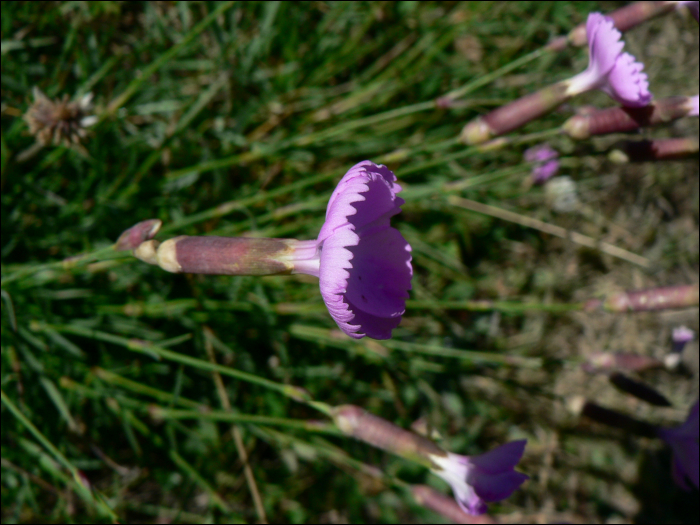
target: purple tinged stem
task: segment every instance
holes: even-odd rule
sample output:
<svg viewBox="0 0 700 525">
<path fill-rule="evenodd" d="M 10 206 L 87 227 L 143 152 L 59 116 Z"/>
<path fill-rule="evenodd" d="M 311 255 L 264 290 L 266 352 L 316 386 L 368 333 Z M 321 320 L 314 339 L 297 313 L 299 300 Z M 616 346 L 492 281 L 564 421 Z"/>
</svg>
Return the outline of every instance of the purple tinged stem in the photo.
<svg viewBox="0 0 700 525">
<path fill-rule="evenodd" d="M 567 120 L 562 127 L 566 134 L 574 139 L 581 140 L 591 137 L 589 136 L 632 131 L 640 128 L 666 124 L 672 121 L 688 116 L 691 110 L 690 97 L 671 97 L 657 100 L 644 107 L 614 107 L 597 110 L 589 114 L 574 116 Z"/>
<path fill-rule="evenodd" d="M 483 116 L 473 120 L 464 127 L 460 135 L 460 141 L 470 145 L 480 144 L 500 135 L 510 132 L 552 111 L 566 101 L 570 97 L 566 94 L 568 85 L 564 82 L 559 82 L 530 94 L 498 108 Z"/>
<path fill-rule="evenodd" d="M 620 163 L 693 159 L 697 160 L 697 156 L 699 149 L 698 137 L 694 138 L 680 138 L 660 139 L 636 141 L 628 141 L 624 142 L 617 148 L 612 150 L 609 155 L 612 161 Z"/>
<path fill-rule="evenodd" d="M 154 237 L 158 232 L 162 225 L 162 221 L 158 219 L 150 219 L 138 223 L 124 231 L 115 242 L 114 249 L 118 251 L 129 250 L 134 250 L 142 243 Z"/>
<path fill-rule="evenodd" d="M 593 311 L 602 308 L 607 311 L 614 312 L 653 311 L 668 309 L 683 308 L 698 306 L 699 302 L 700 286 L 696 285 L 688 285 L 654 288 L 642 290 L 617 293 L 603 301 L 596 299 L 585 302 L 584 311 Z"/>
<path fill-rule="evenodd" d="M 337 426 L 342 432 L 370 445 L 419 463 L 431 469 L 436 467 L 428 457 L 432 456 L 446 457 L 447 453 L 433 442 L 424 437 L 404 429 L 384 419 L 369 413 L 360 407 L 353 405 L 340 405 L 333 410 L 333 418 Z"/>
</svg>

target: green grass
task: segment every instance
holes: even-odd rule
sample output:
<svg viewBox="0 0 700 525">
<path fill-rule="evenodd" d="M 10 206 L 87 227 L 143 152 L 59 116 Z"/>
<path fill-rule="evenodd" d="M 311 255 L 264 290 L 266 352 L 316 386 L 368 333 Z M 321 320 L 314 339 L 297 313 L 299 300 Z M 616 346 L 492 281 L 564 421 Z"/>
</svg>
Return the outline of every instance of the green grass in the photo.
<svg viewBox="0 0 700 525">
<path fill-rule="evenodd" d="M 577 365 L 597 351 L 622 351 L 664 357 L 671 327 L 684 322 L 697 330 L 697 311 L 625 315 L 578 312 L 581 301 L 626 288 L 698 283 L 698 161 L 615 166 L 604 155 L 619 136 L 575 143 L 555 131 L 581 104 L 611 105 L 604 95 L 592 92 L 522 130 L 508 147 L 487 152 L 461 146 L 456 139 L 465 122 L 521 95 L 579 72 L 587 63 L 586 49 L 545 52 L 543 45 L 584 21 L 589 10 L 615 10 L 619 2 L 328 3 L 2 2 L 2 522 L 257 522 L 263 514 L 269 522 L 432 522 L 444 519 L 415 503 L 405 483 L 427 483 L 448 494 L 450 488 L 422 468 L 339 435 L 326 415 L 329 406 L 353 403 L 406 428 L 423 416 L 442 434 L 441 445 L 460 454 L 477 454 L 513 438 L 530 440 L 521 467 L 532 479 L 510 498 L 489 508 L 513 521 L 698 521 L 698 507 L 670 481 L 670 455 L 659 442 L 628 436 L 573 416 L 567 409 L 578 395 L 662 425 L 678 423 L 697 396 L 697 377 L 658 372 L 643 376 L 671 399 L 674 409 L 651 408 L 615 391 L 602 376 L 586 377 Z M 183 234 L 315 238 L 322 224 L 328 197 L 346 170 L 363 159 L 386 164 L 399 178 L 407 204 L 393 222 L 413 246 L 414 288 L 402 323 L 390 341 L 354 340 L 339 334 L 322 301 L 316 280 L 302 276 L 253 278 L 169 274 L 109 248 L 122 231 L 139 221 L 158 217 L 164 224 L 160 239 Z M 645 63 L 656 97 L 698 93 L 698 26 L 691 18 L 672 13 L 626 33 L 627 49 Z M 98 120 L 80 149 L 50 145 L 30 154 L 35 141 L 21 117 L 31 103 L 34 85 L 52 98 L 93 92 Z M 575 179 L 582 205 L 573 213 L 553 212 L 543 188 L 526 185 L 530 167 L 521 159 L 524 149 L 545 139 L 562 152 L 563 173 Z M 608 243 L 622 252 L 586 247 L 526 226 L 530 218 Z M 686 119 L 644 136 L 697 136 L 697 119 Z M 460 198 L 502 208 L 501 218 L 460 207 Z M 434 100 L 449 93 L 453 107 L 439 110 Z M 247 473 L 240 458 L 243 447 L 250 459 Z"/>
</svg>

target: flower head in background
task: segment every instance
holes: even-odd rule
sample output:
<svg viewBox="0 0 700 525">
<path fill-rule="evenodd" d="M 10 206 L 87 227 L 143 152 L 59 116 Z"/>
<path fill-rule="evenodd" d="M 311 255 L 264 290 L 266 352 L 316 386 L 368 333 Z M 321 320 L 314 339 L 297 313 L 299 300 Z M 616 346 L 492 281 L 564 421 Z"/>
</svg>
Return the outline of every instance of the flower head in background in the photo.
<svg viewBox="0 0 700 525">
<path fill-rule="evenodd" d="M 682 352 L 686 344 L 691 341 L 695 339 L 695 331 L 685 326 L 680 326 L 673 329 L 672 332 L 673 352 Z"/>
<path fill-rule="evenodd" d="M 464 511 L 473 515 L 477 515 L 485 513 L 487 509 L 486 502 L 493 502 L 508 498 L 529 476 L 513 470 L 524 454 L 526 440 L 519 440 L 507 443 L 481 455 L 473 456 L 465 456 L 449 453 L 445 456 L 431 455 L 429 459 L 440 468 L 431 470 L 451 485 L 457 502 Z"/>
<path fill-rule="evenodd" d="M 594 89 L 602 90 L 615 100 L 625 106 L 632 107 L 642 107 L 648 105 L 652 97 L 648 89 L 648 81 L 647 76 L 643 71 L 644 66 L 628 53 L 623 53 L 624 43 L 621 39 L 621 33 L 616 29 L 612 20 L 599 13 L 591 13 L 588 18 L 586 28 L 589 47 L 589 64 L 586 70 L 568 81 L 567 95 L 571 96 Z"/>
<path fill-rule="evenodd" d="M 696 118 L 699 114 L 699 95 L 695 95 L 694 97 L 691 97 L 691 108 L 688 114 L 688 116 L 696 116 Z"/>
<path fill-rule="evenodd" d="M 390 339 L 392 329 L 399 325 L 411 285 L 412 271 L 410 246 L 397 229 L 390 227 L 390 218 L 399 213 L 404 200 L 396 196 L 401 190 L 394 174 L 384 166 L 364 161 L 351 168 L 341 180 L 329 200 L 325 222 L 317 239 L 320 256 L 319 276 L 321 293 L 331 315 L 341 329 L 347 334 L 355 338 L 366 336 L 376 339 Z"/>
<path fill-rule="evenodd" d="M 534 163 L 531 174 L 533 183 L 539 185 L 543 184 L 557 173 L 559 167 L 558 152 L 545 143 L 528 149 L 524 154 L 524 159 L 528 162 Z"/>
<path fill-rule="evenodd" d="M 89 93 L 75 101 L 70 101 L 67 94 L 62 99 L 50 100 L 39 88 L 34 87 L 33 91 L 34 101 L 23 117 L 28 124 L 30 133 L 35 136 L 38 142 L 42 145 L 51 144 L 78 145 L 87 135 L 87 128 L 96 122 L 97 117 L 88 114 L 92 108 L 92 94 Z"/>
<path fill-rule="evenodd" d="M 687 7 L 692 15 L 696 20 L 696 21 L 700 22 L 700 11 L 699 6 L 700 2 L 697 0 L 692 1 L 677 1 L 677 7 Z"/>
<path fill-rule="evenodd" d="M 674 480 L 683 490 L 691 490 L 685 479 L 689 479 L 696 488 L 700 488 L 699 409 L 698 400 L 692 407 L 686 420 L 682 425 L 672 428 L 661 427 L 657 429 L 658 436 L 670 446 L 673 453 L 672 471 Z"/>
</svg>

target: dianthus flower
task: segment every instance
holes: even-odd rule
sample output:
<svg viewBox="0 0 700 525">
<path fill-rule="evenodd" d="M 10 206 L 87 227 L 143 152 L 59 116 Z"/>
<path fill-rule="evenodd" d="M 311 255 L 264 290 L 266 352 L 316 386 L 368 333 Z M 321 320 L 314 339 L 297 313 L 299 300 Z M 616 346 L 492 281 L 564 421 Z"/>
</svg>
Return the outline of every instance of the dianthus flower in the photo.
<svg viewBox="0 0 700 525">
<path fill-rule="evenodd" d="M 321 294 L 330 314 L 342 331 L 354 338 L 369 337 L 376 339 L 389 339 L 391 331 L 399 325 L 411 285 L 412 272 L 410 246 L 397 229 L 390 227 L 390 218 L 399 212 L 404 200 L 396 196 L 401 190 L 394 174 L 384 166 L 364 161 L 351 168 L 341 180 L 329 200 L 325 221 L 317 239 L 305 241 L 290 239 L 238 238 L 209 236 L 181 236 L 161 242 L 147 239 L 134 250 L 134 255 L 144 261 L 175 273 L 196 273 L 226 275 L 265 275 L 302 273 L 319 277 Z"/>
<path fill-rule="evenodd" d="M 658 436 L 670 446 L 673 453 L 672 473 L 675 482 L 684 490 L 691 490 L 685 479 L 690 480 L 696 488 L 700 488 L 699 419 L 699 405 L 697 400 L 692 407 L 686 420 L 682 425 L 672 428 L 661 427 L 657 429 Z"/>
<path fill-rule="evenodd" d="M 502 500 L 510 496 L 529 477 L 514 470 L 524 452 L 526 441 L 522 440 L 507 443 L 488 452 L 477 456 L 464 456 L 445 451 L 431 440 L 397 426 L 354 405 L 345 405 L 334 408 L 333 419 L 342 432 L 375 447 L 422 464 L 451 485 L 455 498 L 462 511 L 472 515 L 479 515 L 485 513 L 487 509 L 486 503 Z"/>
<path fill-rule="evenodd" d="M 529 476 L 513 470 L 524 454 L 526 440 L 519 440 L 504 444 L 488 452 L 475 456 L 463 456 L 447 452 L 445 457 L 435 454 L 429 457 L 440 468 L 431 470 L 451 485 L 457 502 L 464 511 L 472 515 L 480 515 L 487 511 L 486 502 L 493 502 L 508 498 Z"/>
<path fill-rule="evenodd" d="M 598 13 L 590 13 L 586 25 L 586 30 L 589 49 L 589 64 L 586 70 L 568 80 L 561 81 L 514 101 L 468 123 L 461 132 L 460 139 L 467 144 L 480 144 L 492 138 L 514 130 L 552 111 L 575 95 L 595 89 L 601 90 L 626 107 L 640 107 L 648 105 L 652 97 L 648 89 L 648 80 L 641 63 L 637 62 L 631 54 L 622 52 L 625 43 L 621 41 L 621 33 L 616 29 L 613 20 Z"/>
<path fill-rule="evenodd" d="M 621 41 L 621 33 L 616 29 L 612 20 L 599 13 L 591 13 L 588 18 L 586 27 L 589 49 L 589 64 L 586 70 L 568 81 L 567 96 L 573 96 L 594 89 L 599 89 L 623 105 L 630 107 L 641 107 L 646 105 L 650 102 L 652 97 L 648 90 L 648 78 L 643 72 L 644 66 L 628 53 L 621 53 L 625 43 Z"/>
<path fill-rule="evenodd" d="M 559 167 L 558 152 L 545 143 L 544 144 L 527 149 L 524 154 L 524 160 L 534 163 L 531 175 L 533 183 L 539 185 L 543 184 L 557 173 Z"/>
</svg>

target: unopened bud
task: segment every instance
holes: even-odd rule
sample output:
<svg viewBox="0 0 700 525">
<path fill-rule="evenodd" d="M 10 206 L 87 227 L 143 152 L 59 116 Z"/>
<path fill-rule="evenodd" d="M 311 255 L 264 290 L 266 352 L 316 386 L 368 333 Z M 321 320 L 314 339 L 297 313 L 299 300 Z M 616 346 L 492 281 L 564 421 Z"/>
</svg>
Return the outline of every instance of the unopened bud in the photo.
<svg viewBox="0 0 700 525">
<path fill-rule="evenodd" d="M 162 221 L 158 219 L 149 219 L 151 220 L 141 221 L 123 232 L 116 241 L 114 247 L 116 251 L 129 250 L 136 250 L 140 244 L 154 237 L 157 233 L 162 225 Z"/>
</svg>

